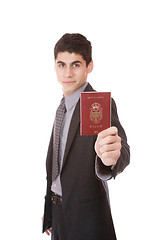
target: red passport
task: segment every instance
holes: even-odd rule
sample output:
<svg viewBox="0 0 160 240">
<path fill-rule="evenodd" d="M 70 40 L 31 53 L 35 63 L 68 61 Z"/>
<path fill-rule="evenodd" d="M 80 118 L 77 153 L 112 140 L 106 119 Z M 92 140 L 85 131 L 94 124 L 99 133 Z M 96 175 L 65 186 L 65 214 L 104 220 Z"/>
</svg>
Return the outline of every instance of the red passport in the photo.
<svg viewBox="0 0 160 240">
<path fill-rule="evenodd" d="M 82 136 L 87 135 L 96 135 L 100 132 L 110 127 L 111 125 L 111 92 L 82 92 L 81 95 L 81 134 Z"/>
</svg>

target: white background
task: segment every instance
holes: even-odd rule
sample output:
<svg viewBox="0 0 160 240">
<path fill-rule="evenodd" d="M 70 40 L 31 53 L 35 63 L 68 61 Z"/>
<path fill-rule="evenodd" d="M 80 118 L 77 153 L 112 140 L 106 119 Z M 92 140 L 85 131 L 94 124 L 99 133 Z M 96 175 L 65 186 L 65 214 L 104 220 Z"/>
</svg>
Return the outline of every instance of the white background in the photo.
<svg viewBox="0 0 160 240">
<path fill-rule="evenodd" d="M 160 154 L 159 137 L 160 132 L 159 128 L 160 118 L 159 110 L 160 50 L 160 12 L 159 1 L 139 0 L 130 1 L 126 0 L 98 1 L 72 1 L 36 0 L 20 1 L 2 0 L 0 6 L 0 141 L 0 238 L 4 240 L 9 239 L 37 240 L 51 239 L 41 233 L 41 215 L 42 217 L 46 183 L 45 178 L 45 160 L 55 112 L 58 103 L 61 97 L 61 88 L 57 82 L 54 70 L 53 48 L 58 39 L 66 32 L 72 33 L 78 32 L 83 34 L 92 42 L 93 48 L 94 71 L 89 75 L 89 81 L 97 91 L 111 91 L 117 105 L 120 120 L 126 131 L 131 149 L 131 163 L 121 175 L 109 182 L 112 211 L 118 240 L 141 240 L 160 239 L 159 226 L 159 219 L 160 213 L 159 204 L 160 200 L 159 185 Z"/>
</svg>

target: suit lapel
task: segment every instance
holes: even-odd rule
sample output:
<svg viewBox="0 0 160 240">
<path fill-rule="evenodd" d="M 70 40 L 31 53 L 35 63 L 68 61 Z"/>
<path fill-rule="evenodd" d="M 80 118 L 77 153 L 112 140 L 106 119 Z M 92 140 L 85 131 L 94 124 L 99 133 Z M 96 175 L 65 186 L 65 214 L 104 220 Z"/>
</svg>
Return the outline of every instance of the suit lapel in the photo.
<svg viewBox="0 0 160 240">
<path fill-rule="evenodd" d="M 63 164 L 62 171 L 63 171 L 64 166 L 66 162 L 67 157 L 72 144 L 75 136 L 76 134 L 77 129 L 79 128 L 80 122 L 80 98 L 75 108 L 71 121 L 68 134 L 68 138 L 67 139 L 65 151 L 63 160 Z M 86 92 L 89 91 L 94 91 L 90 84 L 88 82 L 88 84 L 84 91 Z"/>
</svg>

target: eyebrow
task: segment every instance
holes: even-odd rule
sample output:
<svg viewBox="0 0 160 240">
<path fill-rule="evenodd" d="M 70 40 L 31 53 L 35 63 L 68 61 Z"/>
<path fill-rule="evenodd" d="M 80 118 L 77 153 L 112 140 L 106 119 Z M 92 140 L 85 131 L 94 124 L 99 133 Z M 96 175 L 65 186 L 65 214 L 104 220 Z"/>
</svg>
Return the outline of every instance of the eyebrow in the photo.
<svg viewBox="0 0 160 240">
<path fill-rule="evenodd" d="M 74 64 L 78 63 L 82 64 L 82 62 L 78 60 L 71 63 Z"/>
<path fill-rule="evenodd" d="M 77 61 L 73 61 L 71 64 L 71 65 L 79 63 L 80 64 L 82 64 L 82 62 L 78 60 Z M 66 63 L 62 61 L 58 61 L 57 64 L 66 64 Z"/>
</svg>

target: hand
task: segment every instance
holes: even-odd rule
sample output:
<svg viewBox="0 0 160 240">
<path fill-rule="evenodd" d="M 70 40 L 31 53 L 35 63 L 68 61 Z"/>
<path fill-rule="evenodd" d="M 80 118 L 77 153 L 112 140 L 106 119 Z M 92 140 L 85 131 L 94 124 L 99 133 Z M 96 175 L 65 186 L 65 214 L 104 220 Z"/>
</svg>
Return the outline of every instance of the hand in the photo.
<svg viewBox="0 0 160 240">
<path fill-rule="evenodd" d="M 44 232 L 49 236 L 52 232 L 52 228 L 49 228 L 49 229 Z M 44 215 L 42 218 L 42 224 L 43 226 Z"/>
<path fill-rule="evenodd" d="M 117 161 L 120 156 L 121 152 L 121 139 L 118 135 L 118 129 L 115 127 L 112 127 L 100 132 L 95 143 L 95 150 L 97 154 L 100 158 L 104 165 L 109 166 L 115 165 Z"/>
</svg>

